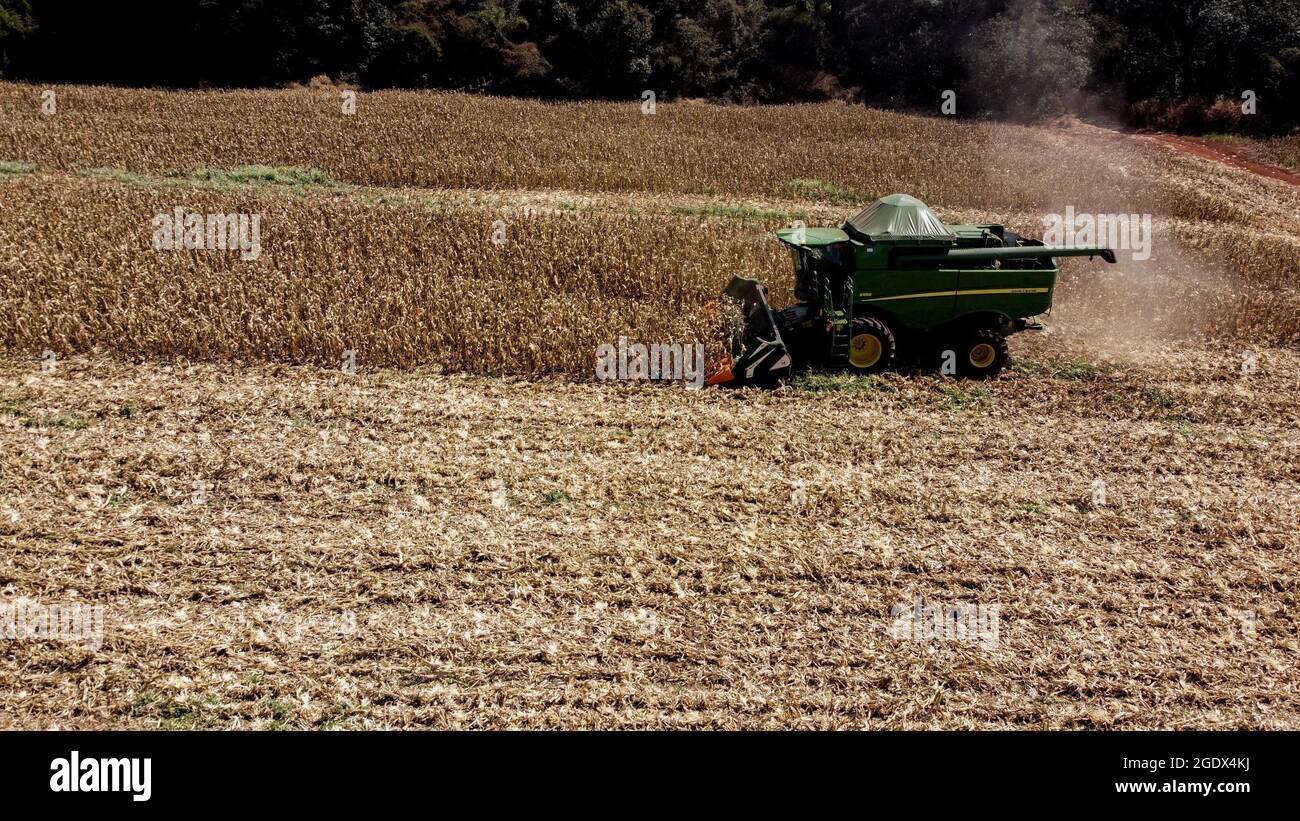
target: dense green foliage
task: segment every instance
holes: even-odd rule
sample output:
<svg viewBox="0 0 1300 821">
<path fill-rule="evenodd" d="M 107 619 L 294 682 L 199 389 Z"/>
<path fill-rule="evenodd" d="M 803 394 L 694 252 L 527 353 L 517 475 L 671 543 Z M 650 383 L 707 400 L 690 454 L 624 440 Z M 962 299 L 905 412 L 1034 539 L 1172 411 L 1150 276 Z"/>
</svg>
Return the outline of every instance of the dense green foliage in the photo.
<svg viewBox="0 0 1300 821">
<path fill-rule="evenodd" d="M 431 87 L 560 98 L 639 98 L 647 88 L 664 97 L 699 96 L 746 102 L 778 102 L 838 98 L 936 112 L 945 89 L 955 91 L 956 114 L 1029 119 L 1070 111 L 1119 114 L 1166 127 L 1285 131 L 1300 123 L 1300 5 L 1293 0 L 698 0 L 188 0 L 85 4 L 79 0 L 0 0 L 0 70 L 18 79 L 174 87 L 269 86 L 305 82 L 317 74 L 364 87 Z M 1258 97 L 1258 115 L 1238 116 L 1246 89 Z"/>
</svg>

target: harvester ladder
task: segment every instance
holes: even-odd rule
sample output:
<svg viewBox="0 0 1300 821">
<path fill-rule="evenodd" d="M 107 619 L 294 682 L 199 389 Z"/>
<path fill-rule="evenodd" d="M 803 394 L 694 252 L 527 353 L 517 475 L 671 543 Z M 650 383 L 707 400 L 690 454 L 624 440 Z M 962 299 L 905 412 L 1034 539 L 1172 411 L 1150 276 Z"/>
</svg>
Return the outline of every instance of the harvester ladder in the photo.
<svg viewBox="0 0 1300 821">
<path fill-rule="evenodd" d="M 831 323 L 830 354 L 832 362 L 843 362 L 848 360 L 852 323 L 852 276 L 846 279 L 845 295 L 841 302 L 837 302 L 828 278 L 823 278 L 823 303 L 826 315 Z M 836 307 L 843 304 L 847 309 Z"/>
</svg>

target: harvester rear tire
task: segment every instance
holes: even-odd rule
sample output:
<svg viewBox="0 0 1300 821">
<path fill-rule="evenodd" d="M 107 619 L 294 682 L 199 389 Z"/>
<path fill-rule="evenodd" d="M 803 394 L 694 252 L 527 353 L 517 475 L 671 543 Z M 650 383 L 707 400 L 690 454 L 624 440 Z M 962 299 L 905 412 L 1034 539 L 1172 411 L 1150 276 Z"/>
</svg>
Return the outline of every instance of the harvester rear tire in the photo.
<svg viewBox="0 0 1300 821">
<path fill-rule="evenodd" d="M 897 347 L 895 337 L 891 329 L 879 319 L 867 317 L 853 319 L 849 345 L 849 367 L 857 373 L 868 374 L 884 371 L 894 360 Z"/>
<path fill-rule="evenodd" d="M 994 377 L 1004 368 L 1009 356 L 1009 352 L 1006 337 L 995 329 L 983 328 L 974 331 L 965 337 L 955 351 L 957 372 L 962 377 L 973 379 L 985 379 Z"/>
</svg>

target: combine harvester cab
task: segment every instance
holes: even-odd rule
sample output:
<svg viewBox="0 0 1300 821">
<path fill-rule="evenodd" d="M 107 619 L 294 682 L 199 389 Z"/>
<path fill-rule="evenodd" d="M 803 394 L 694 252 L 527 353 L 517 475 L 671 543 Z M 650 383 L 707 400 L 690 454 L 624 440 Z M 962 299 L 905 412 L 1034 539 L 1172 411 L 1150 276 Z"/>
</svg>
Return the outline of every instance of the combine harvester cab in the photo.
<svg viewBox="0 0 1300 821">
<path fill-rule="evenodd" d="M 790 247 L 795 272 L 794 306 L 773 312 L 758 281 L 736 276 L 723 294 L 738 303 L 746 324 L 743 334 L 735 334 L 730 360 L 709 380 L 709 385 L 780 379 L 796 365 L 846 366 L 858 372 L 873 373 L 891 366 L 900 348 L 924 355 L 941 353 L 954 374 L 979 379 L 996 375 L 1007 360 L 1006 336 L 1022 330 L 1042 328 L 1029 319 L 1050 310 L 1058 272 L 1057 257 L 1100 256 L 1108 263 L 1116 262 L 1113 250 L 1098 246 L 1047 247 L 1037 240 L 1022 238 L 999 224 L 945 225 L 918 199 L 900 193 L 878 200 L 838 228 L 793 228 L 777 231 L 777 238 Z"/>
</svg>

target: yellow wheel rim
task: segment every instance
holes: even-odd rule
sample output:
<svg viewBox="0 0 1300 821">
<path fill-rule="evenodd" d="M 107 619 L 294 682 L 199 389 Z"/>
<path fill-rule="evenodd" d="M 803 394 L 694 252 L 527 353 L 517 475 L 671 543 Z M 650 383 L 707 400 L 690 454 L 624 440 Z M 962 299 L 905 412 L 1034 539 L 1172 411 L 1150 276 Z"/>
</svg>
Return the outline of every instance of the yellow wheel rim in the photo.
<svg viewBox="0 0 1300 821">
<path fill-rule="evenodd" d="M 984 368 L 990 366 L 996 358 L 996 351 L 992 345 L 985 343 L 981 343 L 974 346 L 971 350 L 969 356 L 970 363 L 977 368 Z"/>
<path fill-rule="evenodd" d="M 851 338 L 849 360 L 851 365 L 857 368 L 869 368 L 875 365 L 880 359 L 883 352 L 883 346 L 877 337 L 868 333 L 862 333 Z"/>
</svg>

